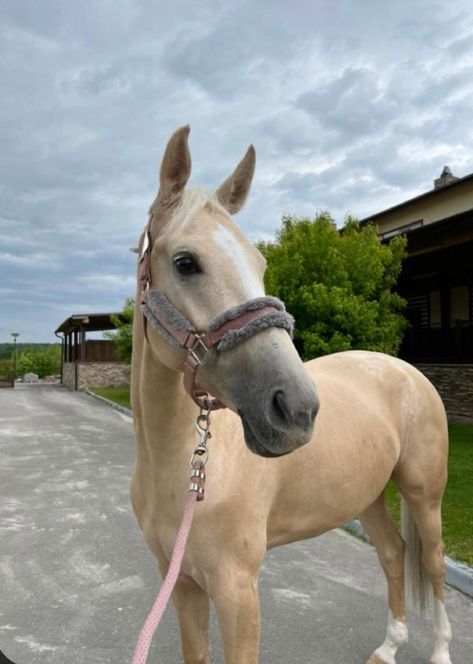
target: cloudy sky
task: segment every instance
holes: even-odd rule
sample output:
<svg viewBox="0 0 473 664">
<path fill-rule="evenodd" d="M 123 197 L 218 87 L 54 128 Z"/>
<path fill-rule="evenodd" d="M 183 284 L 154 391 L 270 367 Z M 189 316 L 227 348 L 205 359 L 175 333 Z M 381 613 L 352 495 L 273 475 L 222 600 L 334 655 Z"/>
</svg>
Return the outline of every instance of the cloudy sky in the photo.
<svg viewBox="0 0 473 664">
<path fill-rule="evenodd" d="M 116 311 L 134 291 L 134 255 L 129 252 L 146 221 L 148 207 L 155 194 L 161 153 L 169 134 L 181 124 L 191 123 L 192 181 L 213 189 L 228 175 L 251 142 L 257 149 L 257 171 L 250 200 L 238 219 L 251 239 L 271 238 L 285 212 L 311 216 L 319 209 L 329 209 L 339 223 L 348 212 L 361 217 L 427 190 L 446 163 L 457 176 L 473 172 L 473 9 L 469 0 L 452 3 L 415 0 L 392 2 L 373 0 L 175 0 L 168 2 L 157 0 L 1 0 L 0 5 L 0 342 L 10 340 L 10 331 L 19 331 L 21 341 L 53 341 L 53 330 L 71 313 Z"/>
</svg>

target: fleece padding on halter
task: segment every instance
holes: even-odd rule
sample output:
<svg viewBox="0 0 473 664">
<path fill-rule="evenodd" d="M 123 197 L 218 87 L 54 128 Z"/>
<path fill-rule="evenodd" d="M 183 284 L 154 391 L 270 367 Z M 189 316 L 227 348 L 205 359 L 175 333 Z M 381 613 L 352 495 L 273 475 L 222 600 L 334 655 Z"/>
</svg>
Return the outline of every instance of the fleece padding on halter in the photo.
<svg viewBox="0 0 473 664">
<path fill-rule="evenodd" d="M 213 332 L 220 330 L 225 324 L 240 318 L 246 313 L 270 307 L 262 316 L 249 321 L 234 329 L 228 329 L 215 344 L 216 351 L 224 351 L 230 349 L 242 341 L 265 329 L 272 327 L 284 328 L 292 337 L 294 325 L 294 318 L 286 312 L 284 304 L 277 298 L 269 296 L 252 299 L 245 303 L 229 309 L 213 320 L 204 336 L 211 340 Z M 146 301 L 141 304 L 142 311 L 149 322 L 170 344 L 177 348 L 182 348 L 183 344 L 172 334 L 166 329 L 167 323 L 175 330 L 182 332 L 184 337 L 188 334 L 198 334 L 190 323 L 169 301 L 164 295 L 155 289 L 150 289 L 147 294 Z"/>
<path fill-rule="evenodd" d="M 292 338 L 294 326 L 294 318 L 286 311 L 284 303 L 277 298 L 270 296 L 265 296 L 251 300 L 230 309 L 215 318 L 209 326 L 209 331 L 212 332 L 220 328 L 229 321 L 237 319 L 244 314 L 250 311 L 254 311 L 268 307 L 274 307 L 274 310 L 270 310 L 262 317 L 255 319 L 236 329 L 229 329 L 220 340 L 216 347 L 218 351 L 224 351 L 233 347 L 242 341 L 265 329 L 272 327 L 277 327 L 285 329 Z"/>
<path fill-rule="evenodd" d="M 193 326 L 187 320 L 171 303 L 165 296 L 155 289 L 150 289 L 147 293 L 145 299 L 141 304 L 141 309 L 145 317 L 156 331 L 163 336 L 168 343 L 177 348 L 183 347 L 176 338 L 170 334 L 157 317 L 159 317 L 165 325 L 165 321 L 169 322 L 173 327 L 184 332 L 195 333 Z"/>
</svg>

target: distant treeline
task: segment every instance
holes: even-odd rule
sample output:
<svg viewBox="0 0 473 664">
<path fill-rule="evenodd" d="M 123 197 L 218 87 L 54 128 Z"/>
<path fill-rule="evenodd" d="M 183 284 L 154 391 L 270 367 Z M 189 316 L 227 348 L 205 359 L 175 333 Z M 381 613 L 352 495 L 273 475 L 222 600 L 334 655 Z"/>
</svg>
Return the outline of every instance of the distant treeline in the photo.
<svg viewBox="0 0 473 664">
<path fill-rule="evenodd" d="M 30 350 L 46 350 L 52 346 L 60 346 L 60 344 L 50 343 L 21 343 L 17 342 L 16 347 L 17 356 L 18 356 L 25 351 Z M 11 359 L 13 355 L 14 344 L 10 342 L 6 343 L 0 343 L 0 360 Z"/>
<path fill-rule="evenodd" d="M 4 374 L 10 372 L 15 373 L 15 363 L 16 365 L 16 377 L 22 376 L 26 373 L 35 373 L 41 378 L 56 375 L 61 371 L 61 344 L 38 344 L 16 343 L 16 362 L 14 362 L 13 355 L 13 343 L 6 344 L 0 344 L 0 367 Z"/>
</svg>

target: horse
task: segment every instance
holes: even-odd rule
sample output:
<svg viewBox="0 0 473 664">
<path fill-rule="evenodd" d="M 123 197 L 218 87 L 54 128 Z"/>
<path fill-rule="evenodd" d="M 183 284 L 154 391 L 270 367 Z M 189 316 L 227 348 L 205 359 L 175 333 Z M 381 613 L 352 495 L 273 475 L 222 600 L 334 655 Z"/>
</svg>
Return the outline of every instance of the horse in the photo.
<svg viewBox="0 0 473 664">
<path fill-rule="evenodd" d="M 185 390 L 182 378 L 185 365 L 197 348 L 179 348 L 161 326 L 147 324 L 143 311 L 150 306 L 150 296 L 156 289 L 174 316 L 197 330 L 208 330 L 212 320 L 229 310 L 247 311 L 246 303 L 264 300 L 264 258 L 232 220 L 247 198 L 255 168 L 255 150 L 251 145 L 240 163 L 215 193 L 187 185 L 190 176 L 189 126 L 179 128 L 168 141 L 160 168 L 158 193 L 150 208 L 147 228 L 140 238 L 141 253 L 134 320 L 131 395 L 136 442 L 136 458 L 132 474 L 131 499 L 136 518 L 162 575 L 166 574 L 185 503 L 191 453 L 195 444 L 196 400 L 203 407 L 196 394 L 212 395 L 223 408 L 213 411 L 205 501 L 198 504 L 173 597 L 179 623 L 184 664 L 210 664 L 209 601 L 214 601 L 226 664 L 257 664 L 260 627 L 258 573 L 267 549 L 322 534 L 358 517 L 373 543 L 387 580 L 388 616 L 386 638 L 368 659 L 368 664 L 395 664 L 396 652 L 408 639 L 405 605 L 405 576 L 420 605 L 434 601 L 434 637 L 432 664 L 451 664 L 449 649 L 451 630 L 444 603 L 444 551 L 441 536 L 441 503 L 447 477 L 448 431 L 444 405 L 434 387 L 420 372 L 406 362 L 381 353 L 358 350 L 342 352 L 302 362 L 283 323 L 262 327 L 221 352 L 214 348 L 192 371 L 198 390 Z M 384 489 L 391 477 L 398 486 L 402 502 L 402 537 L 385 508 Z M 143 289 L 142 257 L 146 257 L 146 283 Z"/>
</svg>

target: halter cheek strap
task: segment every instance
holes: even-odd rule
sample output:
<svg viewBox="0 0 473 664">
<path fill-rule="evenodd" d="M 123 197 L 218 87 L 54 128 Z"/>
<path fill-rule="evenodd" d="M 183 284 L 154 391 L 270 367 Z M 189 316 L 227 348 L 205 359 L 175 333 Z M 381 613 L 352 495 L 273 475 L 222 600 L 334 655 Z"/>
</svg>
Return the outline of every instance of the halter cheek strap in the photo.
<svg viewBox="0 0 473 664">
<path fill-rule="evenodd" d="M 171 346 L 188 351 L 184 369 L 184 384 L 186 390 L 201 409 L 210 410 L 225 408 L 225 404 L 217 399 L 211 399 L 206 391 L 199 387 L 196 381 L 196 370 L 207 361 L 214 350 L 221 352 L 232 348 L 239 343 L 265 329 L 275 327 L 286 329 L 292 337 L 294 325 L 294 318 L 286 312 L 284 304 L 277 298 L 269 296 L 252 299 L 241 305 L 229 309 L 214 319 L 210 325 L 208 331 L 198 333 L 192 325 L 171 303 L 163 294 L 154 289 L 150 289 L 151 278 L 150 261 L 151 244 L 149 226 L 145 230 L 140 256 L 138 276 L 142 286 L 141 305 L 143 316 L 145 338 L 147 339 L 146 325 L 148 320 L 153 327 Z"/>
</svg>

